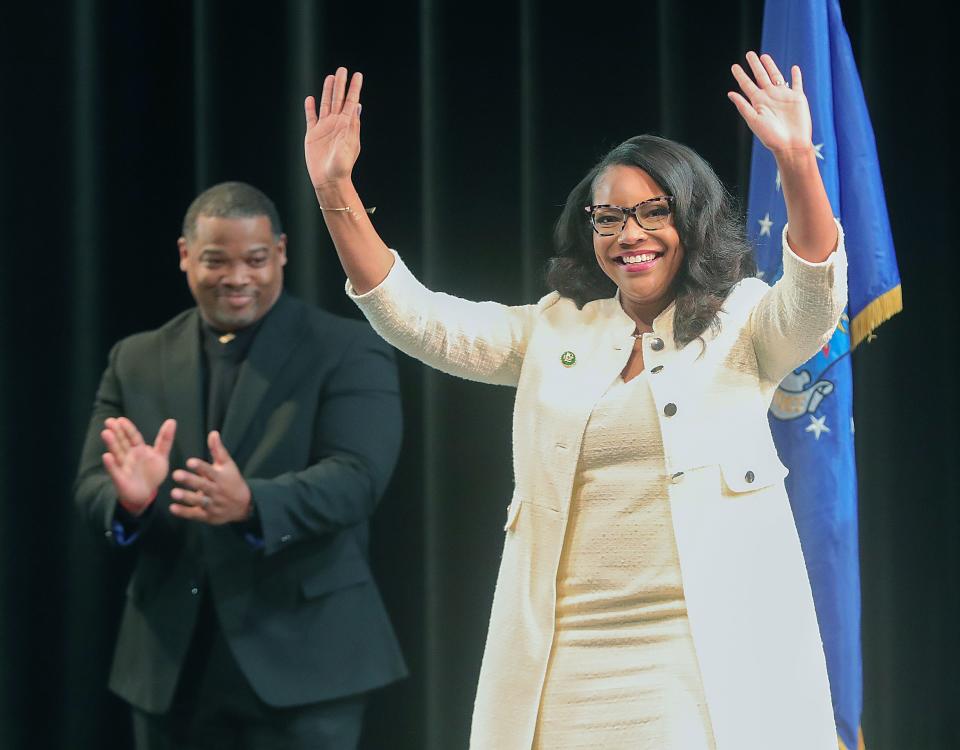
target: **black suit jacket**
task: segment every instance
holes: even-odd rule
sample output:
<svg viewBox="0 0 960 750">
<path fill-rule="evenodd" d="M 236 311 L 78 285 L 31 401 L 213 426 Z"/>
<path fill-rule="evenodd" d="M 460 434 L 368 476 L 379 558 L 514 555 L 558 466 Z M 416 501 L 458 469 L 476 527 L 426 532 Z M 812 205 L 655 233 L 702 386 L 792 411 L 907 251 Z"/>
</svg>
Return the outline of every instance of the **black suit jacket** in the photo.
<svg viewBox="0 0 960 750">
<path fill-rule="evenodd" d="M 222 438 L 250 486 L 262 529 L 263 549 L 254 549 L 238 525 L 211 526 L 179 519 L 169 513 L 171 479 L 163 485 L 134 543 L 138 559 L 129 586 L 110 679 L 110 689 L 135 706 L 156 714 L 168 710 L 197 619 L 200 592 L 211 597 L 223 632 L 240 667 L 261 699 L 272 706 L 291 706 L 336 698 L 378 687 L 406 675 L 406 668 L 367 562 L 368 522 L 395 466 L 401 435 L 401 414 L 393 352 L 363 323 L 339 318 L 284 294 L 266 316 L 243 364 L 225 416 Z M 178 419 L 170 468 L 183 467 L 188 456 L 206 456 L 202 405 L 199 318 L 195 308 L 180 315 L 157 330 L 131 336 L 114 346 L 98 391 L 75 487 L 76 502 L 100 533 L 115 543 L 112 527 L 117 502 L 114 487 L 101 464 L 102 444 L 99 435 L 106 417 L 126 415 L 150 441 L 166 417 Z"/>
</svg>

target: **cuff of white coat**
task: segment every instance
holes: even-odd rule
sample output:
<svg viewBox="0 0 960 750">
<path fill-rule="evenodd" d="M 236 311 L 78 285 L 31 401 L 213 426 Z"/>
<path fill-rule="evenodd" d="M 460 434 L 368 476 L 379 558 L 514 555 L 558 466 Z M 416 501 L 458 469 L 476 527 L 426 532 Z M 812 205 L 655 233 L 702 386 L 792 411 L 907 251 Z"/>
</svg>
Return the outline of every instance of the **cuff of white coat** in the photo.
<svg viewBox="0 0 960 750">
<path fill-rule="evenodd" d="M 841 296 L 846 300 L 847 261 L 843 228 L 839 221 L 835 218 L 838 233 L 836 249 L 822 262 L 813 262 L 803 259 L 791 249 L 787 240 L 788 225 L 784 226 L 782 233 L 783 263 L 783 275 L 791 278 L 798 287 L 812 292 L 825 287 L 832 288 L 836 296 Z"/>
<path fill-rule="evenodd" d="M 405 264 L 397 252 L 390 249 L 394 262 L 386 277 L 374 288 L 361 294 L 357 294 L 349 278 L 345 283 L 345 291 L 348 297 L 356 303 L 361 310 L 371 321 L 391 317 L 397 313 L 397 301 L 416 299 L 415 292 L 423 293 L 423 286 Z"/>
</svg>

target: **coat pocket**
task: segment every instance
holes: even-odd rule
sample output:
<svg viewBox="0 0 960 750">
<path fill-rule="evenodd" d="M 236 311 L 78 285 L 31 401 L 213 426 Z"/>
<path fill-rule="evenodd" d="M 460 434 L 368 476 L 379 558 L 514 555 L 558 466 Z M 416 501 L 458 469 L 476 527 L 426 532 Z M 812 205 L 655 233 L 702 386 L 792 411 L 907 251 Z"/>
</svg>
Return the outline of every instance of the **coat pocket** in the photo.
<svg viewBox="0 0 960 750">
<path fill-rule="evenodd" d="M 720 468 L 723 481 L 725 494 L 737 494 L 755 491 L 774 485 L 782 481 L 788 473 L 787 469 L 780 461 L 776 455 L 747 455 L 721 461 Z"/>
<path fill-rule="evenodd" d="M 366 562 L 358 557 L 352 557 L 308 574 L 301 583 L 301 589 L 305 598 L 310 599 L 315 598 L 336 590 L 372 580 L 370 569 Z"/>
</svg>

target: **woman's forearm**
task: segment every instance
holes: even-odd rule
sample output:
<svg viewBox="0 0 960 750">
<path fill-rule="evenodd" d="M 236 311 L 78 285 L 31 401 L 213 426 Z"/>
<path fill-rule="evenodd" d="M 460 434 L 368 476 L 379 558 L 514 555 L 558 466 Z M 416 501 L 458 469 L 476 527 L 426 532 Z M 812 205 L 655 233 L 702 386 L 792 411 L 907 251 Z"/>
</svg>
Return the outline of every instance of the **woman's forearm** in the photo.
<svg viewBox="0 0 960 750">
<path fill-rule="evenodd" d="M 393 256 L 375 229 L 351 180 L 347 178 L 336 182 L 324 183 L 314 188 L 325 221 L 343 267 L 356 293 L 362 294 L 378 286 L 388 274 L 394 262 Z"/>
<path fill-rule="evenodd" d="M 837 246 L 838 236 L 831 206 L 818 168 L 815 150 L 812 145 L 808 148 L 775 154 L 787 211 L 788 227 L 788 242 L 792 250 L 803 259 L 812 262 L 821 262 L 827 259 Z"/>
</svg>

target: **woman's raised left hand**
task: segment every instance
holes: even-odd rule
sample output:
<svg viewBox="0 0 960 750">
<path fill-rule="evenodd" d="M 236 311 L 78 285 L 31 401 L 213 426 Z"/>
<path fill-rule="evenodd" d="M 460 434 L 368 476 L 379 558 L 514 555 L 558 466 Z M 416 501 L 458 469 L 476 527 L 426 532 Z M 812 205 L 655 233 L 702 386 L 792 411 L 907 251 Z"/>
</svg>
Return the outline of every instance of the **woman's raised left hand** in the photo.
<svg viewBox="0 0 960 750">
<path fill-rule="evenodd" d="M 746 56 L 753 78 L 738 64 L 732 65 L 732 73 L 743 93 L 728 91 L 728 98 L 732 101 L 751 130 L 768 149 L 775 154 L 812 148 L 812 124 L 809 106 L 803 91 L 801 71 L 798 66 L 793 66 L 789 85 L 771 56 L 766 54 L 759 56 L 751 50 Z"/>
</svg>

